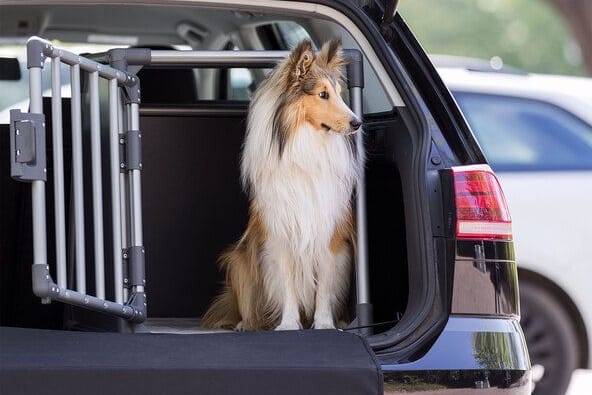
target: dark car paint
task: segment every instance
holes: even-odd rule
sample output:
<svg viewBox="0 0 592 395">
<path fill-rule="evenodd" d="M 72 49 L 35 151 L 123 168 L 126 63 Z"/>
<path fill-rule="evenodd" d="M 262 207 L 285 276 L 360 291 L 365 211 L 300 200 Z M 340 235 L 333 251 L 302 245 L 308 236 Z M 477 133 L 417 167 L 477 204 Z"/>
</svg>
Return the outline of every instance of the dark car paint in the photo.
<svg viewBox="0 0 592 395">
<path fill-rule="evenodd" d="M 525 341 L 517 320 L 507 319 L 460 316 L 451 316 L 445 328 L 435 342 L 423 357 L 414 361 L 392 364 L 386 359 L 381 360 L 385 382 L 385 393 L 397 393 L 407 391 L 422 390 L 421 394 L 455 394 L 454 390 L 463 389 L 471 389 L 495 388 L 504 389 L 502 394 L 530 394 L 531 388 L 530 366 Z"/>
<path fill-rule="evenodd" d="M 513 246 L 511 242 L 500 242 L 482 241 L 478 242 L 461 241 L 457 243 L 457 254 L 455 263 L 454 287 L 451 314 L 470 314 L 507 316 L 514 319 L 519 319 L 519 302 L 517 268 L 513 253 Z"/>
</svg>

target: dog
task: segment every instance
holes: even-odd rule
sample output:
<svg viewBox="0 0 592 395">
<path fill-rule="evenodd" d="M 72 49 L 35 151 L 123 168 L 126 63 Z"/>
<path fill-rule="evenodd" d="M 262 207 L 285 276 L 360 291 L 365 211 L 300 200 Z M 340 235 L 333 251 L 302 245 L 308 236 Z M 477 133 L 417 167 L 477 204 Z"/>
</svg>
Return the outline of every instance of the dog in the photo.
<svg viewBox="0 0 592 395">
<path fill-rule="evenodd" d="M 341 99 L 341 85 L 346 61 L 342 53 L 340 39 L 325 44 L 317 55 L 310 41 L 302 41 L 282 63 L 277 66 L 255 92 L 249 110 L 246 135 L 241 158 L 241 179 L 250 200 L 248 225 L 240 240 L 220 257 L 219 263 L 225 274 L 225 283 L 222 291 L 203 316 L 202 325 L 207 328 L 223 328 L 246 331 L 263 330 L 294 330 L 309 327 L 320 329 L 334 328 L 346 319 L 346 302 L 349 291 L 355 237 L 352 210 L 354 188 L 360 175 L 362 159 L 357 154 L 352 134 L 361 131 L 361 121 Z"/>
</svg>

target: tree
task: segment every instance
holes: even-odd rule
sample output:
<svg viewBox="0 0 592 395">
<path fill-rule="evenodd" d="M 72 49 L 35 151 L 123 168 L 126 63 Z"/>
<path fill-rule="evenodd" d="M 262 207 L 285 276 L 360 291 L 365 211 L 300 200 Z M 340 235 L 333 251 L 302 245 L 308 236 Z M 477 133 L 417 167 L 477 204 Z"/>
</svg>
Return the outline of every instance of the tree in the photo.
<svg viewBox="0 0 592 395">
<path fill-rule="evenodd" d="M 564 18 L 571 29 L 574 37 L 578 43 L 581 50 L 582 61 L 590 75 L 592 75 L 592 1 L 588 0 L 549 0 L 559 11 Z"/>
<path fill-rule="evenodd" d="M 517 67 L 529 72 L 574 75 L 592 74 L 590 70 L 585 68 L 580 53 L 585 52 L 572 32 L 569 24 L 553 3 L 560 2 L 570 3 L 577 2 L 590 6 L 592 0 L 430 0 L 415 1 L 400 1 L 399 10 L 424 47 L 429 53 L 465 56 L 487 59 L 497 56 L 501 57 L 505 64 Z M 590 33 L 582 33 L 584 42 L 589 41 L 591 37 Z M 592 23 L 585 23 L 581 26 L 590 28 Z M 576 50 L 581 46 L 583 51 Z M 584 45 L 592 45 L 591 41 Z"/>
</svg>

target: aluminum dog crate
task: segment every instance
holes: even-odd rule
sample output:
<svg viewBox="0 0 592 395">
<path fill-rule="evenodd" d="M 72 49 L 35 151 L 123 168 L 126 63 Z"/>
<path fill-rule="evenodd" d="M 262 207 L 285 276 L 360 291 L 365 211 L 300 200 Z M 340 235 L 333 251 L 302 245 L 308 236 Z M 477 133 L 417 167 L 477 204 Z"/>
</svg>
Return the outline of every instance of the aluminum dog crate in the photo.
<svg viewBox="0 0 592 395">
<path fill-rule="evenodd" d="M 141 141 L 142 137 L 139 113 L 141 102 L 140 79 L 135 75 L 143 66 L 206 67 L 210 68 L 233 67 L 270 68 L 289 55 L 289 51 L 184 51 L 140 49 L 115 49 L 104 53 L 83 57 L 60 48 L 38 37 L 32 37 L 26 45 L 30 84 L 30 112 L 12 110 L 10 124 L 11 174 L 16 180 L 32 183 L 33 241 L 33 292 L 45 303 L 58 301 L 125 319 L 134 327 L 147 319 L 147 303 L 145 291 L 145 248 L 143 244 L 141 179 L 142 169 Z M 361 333 L 368 333 L 372 317 L 369 290 L 366 233 L 365 186 L 363 176 L 357 185 L 356 208 L 357 243 L 356 254 L 356 319 L 351 326 L 362 328 Z M 71 231 L 67 241 L 66 229 L 65 184 L 60 69 L 62 63 L 70 66 L 71 98 L 72 158 Z M 85 206 L 83 184 L 83 133 L 90 135 L 92 200 L 94 295 L 87 293 L 85 246 L 92 242 L 85 239 Z M 101 147 L 101 111 L 108 111 L 109 152 L 110 224 L 112 232 L 111 251 L 107 251 L 104 235 L 104 213 Z M 362 119 L 363 60 L 358 50 L 343 50 L 348 61 L 347 80 L 352 111 Z M 42 100 L 42 70 L 51 58 L 51 106 L 53 158 L 53 174 L 48 175 L 46 163 L 45 124 Z M 48 176 L 53 177 L 55 220 L 55 283 L 50 273 L 50 260 L 47 255 L 46 182 Z M 88 130 L 83 130 L 83 113 L 81 91 L 81 71 L 88 72 L 89 114 Z M 113 258 L 112 295 L 106 295 L 105 256 L 108 252 Z M 101 110 L 99 88 L 100 79 L 108 83 L 108 107 Z M 358 132 L 356 142 L 359 155 L 363 157 L 363 136 Z M 75 281 L 67 281 L 67 269 L 76 271 Z M 66 246 L 74 252 L 67 258 Z"/>
</svg>

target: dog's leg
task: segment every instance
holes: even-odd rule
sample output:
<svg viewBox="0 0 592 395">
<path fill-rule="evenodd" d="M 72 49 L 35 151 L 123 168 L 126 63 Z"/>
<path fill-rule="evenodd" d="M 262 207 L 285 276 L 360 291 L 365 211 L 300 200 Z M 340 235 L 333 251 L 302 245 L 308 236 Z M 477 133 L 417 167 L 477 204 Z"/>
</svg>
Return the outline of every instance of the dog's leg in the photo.
<svg viewBox="0 0 592 395">
<path fill-rule="evenodd" d="M 339 314 L 344 308 L 349 286 L 351 255 L 348 248 L 345 248 L 336 253 L 329 252 L 324 260 L 318 263 L 317 272 L 318 279 L 315 306 L 315 310 L 313 327 L 316 329 L 331 329 L 335 328 L 336 320 L 340 319 Z"/>
<path fill-rule="evenodd" d="M 281 316 L 281 320 L 279 325 L 274 330 L 297 330 L 302 329 L 302 325 L 300 321 L 300 317 L 297 300 L 293 291 L 291 294 L 287 294 L 284 301 Z"/>
<path fill-rule="evenodd" d="M 280 317 L 280 323 L 274 330 L 292 330 L 303 329 L 300 320 L 299 306 L 294 282 L 293 263 L 293 259 L 288 250 L 282 243 L 267 242 L 263 261 L 265 277 L 265 284 L 270 300 L 271 307 L 274 311 L 275 315 Z"/>
<path fill-rule="evenodd" d="M 237 302 L 240 315 L 242 319 L 233 329 L 237 331 L 249 331 L 261 329 L 260 324 L 257 319 L 255 301 L 255 295 L 256 290 L 254 288 L 256 284 L 251 277 L 249 279 L 252 283 L 243 282 L 241 285 L 240 291 Z"/>
</svg>

